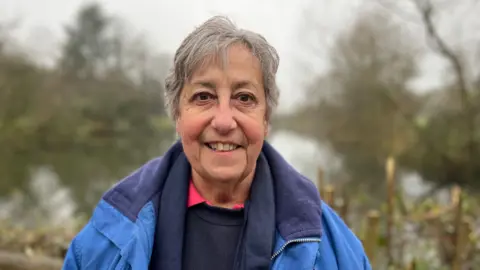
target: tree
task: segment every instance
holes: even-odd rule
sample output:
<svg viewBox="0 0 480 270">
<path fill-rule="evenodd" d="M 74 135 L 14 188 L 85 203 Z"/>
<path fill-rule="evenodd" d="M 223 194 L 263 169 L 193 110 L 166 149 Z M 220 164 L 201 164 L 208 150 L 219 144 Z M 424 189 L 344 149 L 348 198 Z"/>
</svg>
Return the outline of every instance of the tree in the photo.
<svg viewBox="0 0 480 270">
<path fill-rule="evenodd" d="M 403 171 L 418 173 L 422 178 L 435 184 L 439 188 L 457 184 L 468 187 L 480 188 L 479 182 L 475 180 L 480 177 L 480 139 L 479 134 L 480 104 L 477 69 L 468 49 L 453 45 L 439 32 L 437 16 L 440 8 L 428 0 L 412 0 L 413 6 L 417 12 L 420 29 L 424 30 L 428 48 L 443 58 L 450 67 L 444 77 L 450 80 L 442 87 L 425 94 L 415 94 L 408 83 L 417 76 L 416 70 L 418 50 L 412 46 L 412 36 L 405 35 L 407 7 L 403 9 L 398 6 L 406 2 L 380 1 L 385 6 L 390 2 L 387 11 L 373 16 L 363 14 L 350 30 L 338 39 L 331 53 L 332 70 L 328 74 L 320 76 L 313 81 L 309 96 L 316 97 L 317 103 L 298 110 L 293 116 L 278 118 L 284 128 L 289 128 L 316 138 L 321 142 L 330 144 L 344 162 L 344 168 L 356 179 L 377 184 L 383 177 L 383 163 L 387 155 L 396 156 Z M 469 6 L 468 0 L 457 5 Z M 446 3 L 452 9 L 453 2 Z"/>
<path fill-rule="evenodd" d="M 111 46 L 110 41 L 106 35 L 108 30 L 109 22 L 109 18 L 105 15 L 101 6 L 97 4 L 90 4 L 81 9 L 77 16 L 75 26 L 66 27 L 67 41 L 63 49 L 63 54 L 60 63 L 61 71 L 66 74 L 74 75 L 80 78 L 94 78 L 98 76 L 107 63 L 109 51 L 111 50 Z"/>
<path fill-rule="evenodd" d="M 453 47 L 441 34 L 435 22 L 435 15 L 438 15 L 439 7 L 434 5 L 432 1 L 428 0 L 423 1 L 417 0 L 411 0 L 419 15 L 421 24 L 425 31 L 428 45 L 431 50 L 447 61 L 454 79 L 437 94 L 445 98 L 431 109 L 425 123 L 419 131 L 417 143 L 412 146 L 412 151 L 404 158 L 404 162 L 410 169 L 418 171 L 425 179 L 436 182 L 438 188 L 455 184 L 480 188 L 480 184 L 476 180 L 480 175 L 479 163 L 480 153 L 480 144 L 478 128 L 479 124 L 478 120 L 480 115 L 478 93 L 475 84 L 475 75 L 468 63 L 465 56 L 468 51 Z M 468 1 L 463 1 L 456 4 L 467 6 L 473 4 Z M 425 145 L 425 141 L 431 142 Z"/>
<path fill-rule="evenodd" d="M 121 19 L 106 15 L 100 6 L 94 4 L 81 9 L 74 25 L 67 28 L 68 36 L 59 65 L 61 69 L 53 79 L 57 91 L 63 97 L 62 108 L 63 113 L 52 119 L 52 124 L 59 133 L 62 144 L 46 139 L 48 145 L 57 149 L 56 153 L 43 158 L 56 165 L 56 170 L 64 183 L 71 187 L 78 202 L 88 202 L 82 206 L 82 211 L 87 211 L 107 186 L 94 187 L 102 182 L 108 185 L 124 176 L 149 158 L 161 154 L 165 143 L 173 140 L 173 127 L 169 121 L 163 108 L 163 86 L 160 72 L 166 70 L 168 58 L 162 55 L 158 56 L 149 50 L 145 39 L 129 36 L 128 25 Z M 94 189 L 98 189 L 98 195 L 90 196 Z"/>
<path fill-rule="evenodd" d="M 360 15 L 354 25 L 338 38 L 330 53 L 330 63 L 332 67 L 329 73 L 314 80 L 310 88 L 308 96 L 316 98 L 317 102 L 296 112 L 291 128 L 315 137 L 322 143 L 328 143 L 341 158 L 344 167 L 356 183 L 370 183 L 369 188 L 378 188 L 384 177 L 384 161 L 388 155 L 400 155 L 405 151 L 411 136 L 411 129 L 406 118 L 414 115 L 418 109 L 417 98 L 409 89 L 408 82 L 417 75 L 417 67 L 415 61 L 417 49 L 404 41 L 409 39 L 398 24 L 383 14 L 367 12 Z"/>
<path fill-rule="evenodd" d="M 57 174 L 61 185 L 68 188 L 78 205 L 79 212 L 90 212 L 102 194 L 112 183 L 125 176 L 149 159 L 162 154 L 166 147 L 174 138 L 174 129 L 163 108 L 163 88 L 162 79 L 171 58 L 162 54 L 158 55 L 149 50 L 146 39 L 133 37 L 128 33 L 114 30 L 121 25 L 128 29 L 120 18 L 114 18 L 103 12 L 101 6 L 91 5 L 81 9 L 76 21 L 67 28 L 67 39 L 57 66 L 53 69 L 40 68 L 25 56 L 0 51 L 0 170 L 0 195 L 7 195 L 16 190 L 29 192 L 30 172 L 38 167 L 49 167 Z"/>
<path fill-rule="evenodd" d="M 30 163 L 29 156 L 30 151 L 35 148 L 35 131 L 42 122 L 45 111 L 40 110 L 36 104 L 42 99 L 41 92 L 37 87 L 42 84 L 43 76 L 43 71 L 35 66 L 21 55 L 15 54 L 7 54 L 4 52 L 0 52 L 0 146 L 0 185 L 0 196 L 5 195 L 15 189 L 25 187 L 29 174 L 28 168 Z M 48 104 L 44 105 L 48 108 Z"/>
</svg>

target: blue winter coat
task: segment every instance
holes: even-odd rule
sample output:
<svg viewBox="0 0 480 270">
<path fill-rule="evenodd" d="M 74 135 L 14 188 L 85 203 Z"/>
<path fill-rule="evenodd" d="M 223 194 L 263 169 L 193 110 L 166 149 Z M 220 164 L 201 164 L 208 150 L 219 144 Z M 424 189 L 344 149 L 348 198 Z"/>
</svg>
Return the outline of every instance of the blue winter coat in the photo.
<svg viewBox="0 0 480 270">
<path fill-rule="evenodd" d="M 162 193 L 163 185 L 173 164 L 179 159 L 186 159 L 180 143 L 176 143 L 164 156 L 151 161 L 121 181 L 104 195 L 96 207 L 90 220 L 72 241 L 64 261 L 63 269 L 69 270 L 80 269 L 122 269 L 147 270 L 151 257 L 157 220 L 157 210 Z M 295 270 L 370 270 L 371 267 L 363 249 L 362 244 L 336 213 L 327 205 L 321 201 L 316 188 L 311 181 L 307 179 L 292 168 L 266 141 L 261 153 L 268 159 L 275 185 L 276 236 L 275 247 L 272 257 L 272 269 Z"/>
</svg>

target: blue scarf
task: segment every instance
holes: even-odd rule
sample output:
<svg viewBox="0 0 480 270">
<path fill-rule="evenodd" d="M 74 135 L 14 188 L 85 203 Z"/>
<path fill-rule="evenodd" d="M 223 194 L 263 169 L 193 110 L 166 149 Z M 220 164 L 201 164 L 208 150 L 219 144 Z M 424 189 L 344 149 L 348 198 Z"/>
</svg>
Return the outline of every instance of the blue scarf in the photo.
<svg viewBox="0 0 480 270">
<path fill-rule="evenodd" d="M 248 199 L 245 204 L 245 221 L 235 260 L 235 270 L 265 270 L 270 269 L 271 257 L 275 236 L 275 200 L 274 183 L 269 164 L 263 152 L 258 159 L 254 178 Z M 156 232 L 150 265 L 150 269 L 171 270 L 181 270 L 184 227 L 187 208 L 188 185 L 191 174 L 191 168 L 183 151 L 172 163 L 168 169 L 168 173 L 161 191 L 157 197 L 152 199 L 158 202 Z"/>
</svg>

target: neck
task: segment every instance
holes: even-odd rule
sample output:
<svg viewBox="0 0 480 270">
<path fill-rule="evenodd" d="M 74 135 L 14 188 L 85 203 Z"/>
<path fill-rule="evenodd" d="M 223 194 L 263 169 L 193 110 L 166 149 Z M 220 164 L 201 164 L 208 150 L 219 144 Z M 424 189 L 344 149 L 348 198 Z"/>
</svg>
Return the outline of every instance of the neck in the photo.
<svg viewBox="0 0 480 270">
<path fill-rule="evenodd" d="M 214 206 L 227 208 L 231 208 L 237 204 L 243 204 L 247 200 L 252 182 L 255 170 L 251 170 L 253 171 L 248 175 L 239 179 L 233 179 L 229 181 L 225 181 L 213 180 L 204 178 L 194 171 L 192 171 L 192 180 L 196 188 L 201 196 Z"/>
</svg>

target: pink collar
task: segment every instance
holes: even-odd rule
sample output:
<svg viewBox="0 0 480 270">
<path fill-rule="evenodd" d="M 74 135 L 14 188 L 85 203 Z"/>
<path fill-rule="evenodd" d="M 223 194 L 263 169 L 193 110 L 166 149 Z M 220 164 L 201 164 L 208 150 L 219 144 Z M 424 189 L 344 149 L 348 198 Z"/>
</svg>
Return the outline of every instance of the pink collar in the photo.
<svg viewBox="0 0 480 270">
<path fill-rule="evenodd" d="M 188 195 L 188 199 L 187 206 L 190 207 L 204 202 L 208 204 L 209 205 L 211 205 L 211 203 L 207 201 L 201 196 L 193 183 L 194 182 L 190 180 Z M 237 204 L 233 206 L 233 209 L 239 209 L 244 208 L 244 204 Z"/>
</svg>

